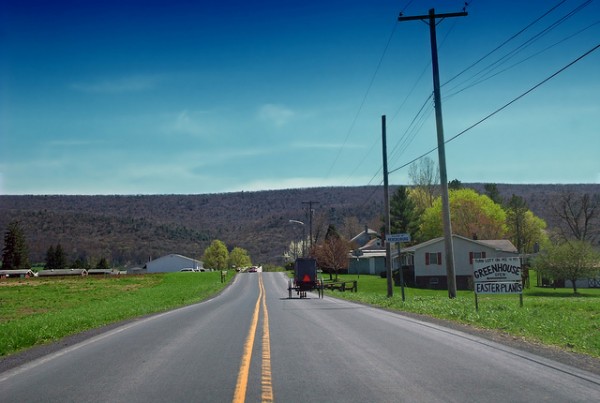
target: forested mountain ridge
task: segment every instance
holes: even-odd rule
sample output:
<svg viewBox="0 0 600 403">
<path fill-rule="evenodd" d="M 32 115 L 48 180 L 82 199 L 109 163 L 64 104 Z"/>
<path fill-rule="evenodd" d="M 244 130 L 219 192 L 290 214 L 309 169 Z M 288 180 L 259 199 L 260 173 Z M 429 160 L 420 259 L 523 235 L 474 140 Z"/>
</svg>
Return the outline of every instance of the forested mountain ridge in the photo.
<svg viewBox="0 0 600 403">
<path fill-rule="evenodd" d="M 26 237 L 31 262 L 43 262 L 48 247 L 60 243 L 70 260 L 85 259 L 94 262 L 104 256 L 118 266 L 141 266 L 150 258 L 174 252 L 199 259 L 212 239 L 221 239 L 230 249 L 236 246 L 247 249 L 253 261 L 260 264 L 281 264 L 283 254 L 291 241 L 301 238 L 303 231 L 308 235 L 310 229 L 307 216 L 308 202 L 313 202 L 313 235 L 322 237 L 328 224 L 333 224 L 347 237 L 353 237 L 367 225 L 374 229 L 380 228 L 383 214 L 383 190 L 381 186 L 360 187 L 334 187 L 192 195 L 78 196 L 57 195 L 53 196 L 0 196 L 0 229 L 5 230 L 11 220 L 20 221 Z M 508 199 L 514 194 L 523 197 L 532 211 L 547 222 L 549 229 L 559 224 L 552 208 L 555 200 L 564 192 L 600 194 L 600 184 L 554 185 L 521 185 L 497 184 L 498 189 L 503 198 Z M 484 194 L 484 184 L 462 184 Z M 290 219 L 303 221 L 305 225 L 290 223 Z M 396 189 L 391 186 L 390 195 Z"/>
</svg>

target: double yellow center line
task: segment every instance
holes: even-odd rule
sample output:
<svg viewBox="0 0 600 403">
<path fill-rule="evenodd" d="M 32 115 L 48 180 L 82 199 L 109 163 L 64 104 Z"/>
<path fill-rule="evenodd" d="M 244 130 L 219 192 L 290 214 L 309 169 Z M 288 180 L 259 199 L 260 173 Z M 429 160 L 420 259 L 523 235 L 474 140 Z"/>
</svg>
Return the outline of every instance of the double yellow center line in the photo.
<svg viewBox="0 0 600 403">
<path fill-rule="evenodd" d="M 269 324 L 264 285 L 261 272 L 258 277 L 259 285 L 259 295 L 255 307 L 249 332 L 244 345 L 244 349 L 240 365 L 233 401 L 233 403 L 241 403 L 245 402 L 252 352 L 258 326 L 258 322 L 261 305 L 263 309 L 262 344 L 262 361 L 261 384 L 261 399 L 263 403 L 269 403 L 274 401 L 272 387 Z"/>
</svg>

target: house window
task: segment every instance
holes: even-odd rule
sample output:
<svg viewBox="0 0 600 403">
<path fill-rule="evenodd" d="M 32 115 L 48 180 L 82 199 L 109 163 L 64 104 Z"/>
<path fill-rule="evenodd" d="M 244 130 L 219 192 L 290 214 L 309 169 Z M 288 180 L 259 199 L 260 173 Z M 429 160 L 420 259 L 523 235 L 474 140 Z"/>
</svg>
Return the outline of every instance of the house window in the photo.
<svg viewBox="0 0 600 403">
<path fill-rule="evenodd" d="M 438 253 L 426 253 L 425 255 L 426 265 L 441 265 L 442 263 L 441 252 L 436 252 Z"/>
<path fill-rule="evenodd" d="M 473 264 L 473 259 L 485 259 L 486 257 L 486 252 L 484 251 L 480 252 L 469 252 L 469 258 L 470 264 Z"/>
<path fill-rule="evenodd" d="M 411 255 L 402 255 L 401 260 L 401 264 L 404 266 L 414 266 L 414 255 L 410 254 Z"/>
</svg>

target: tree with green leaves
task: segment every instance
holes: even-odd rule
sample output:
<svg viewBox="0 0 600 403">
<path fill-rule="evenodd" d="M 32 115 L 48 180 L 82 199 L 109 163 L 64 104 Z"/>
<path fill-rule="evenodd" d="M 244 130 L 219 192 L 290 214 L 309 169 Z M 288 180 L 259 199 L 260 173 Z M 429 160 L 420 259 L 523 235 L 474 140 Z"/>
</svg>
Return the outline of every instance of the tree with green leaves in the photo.
<svg viewBox="0 0 600 403">
<path fill-rule="evenodd" d="M 225 243 L 219 240 L 213 240 L 209 246 L 205 249 L 203 257 L 203 263 L 205 267 L 214 270 L 226 270 L 227 268 L 229 253 L 225 244 Z"/>
<path fill-rule="evenodd" d="M 553 244 L 551 243 L 533 260 L 533 268 L 543 275 L 554 279 L 555 280 L 566 279 L 571 280 L 574 294 L 578 293 L 576 281 L 583 278 L 594 278 L 600 274 L 600 252 L 593 247 L 590 242 L 578 240 L 572 240 Z"/>
<path fill-rule="evenodd" d="M 251 266 L 252 264 L 248 251 L 242 248 L 238 247 L 234 247 L 229 256 L 228 266 L 235 268 L 242 268 Z"/>
<path fill-rule="evenodd" d="M 502 208 L 485 195 L 481 195 L 471 189 L 461 189 L 448 192 L 451 215 L 452 232 L 455 234 L 470 238 L 487 239 L 501 239 L 506 232 L 506 214 Z M 430 239 L 442 236 L 443 231 L 441 198 L 437 198 L 431 208 L 426 209 L 421 218 L 420 232 L 423 239 Z"/>
<path fill-rule="evenodd" d="M 413 201 L 409 196 L 409 191 L 407 187 L 403 186 L 399 186 L 393 195 L 390 201 L 390 217 L 391 233 L 407 233 L 415 235 L 418 228 L 418 222 L 416 221 L 415 206 Z"/>
<path fill-rule="evenodd" d="M 6 270 L 31 269 L 28 258 L 28 250 L 24 234 L 19 221 L 12 221 L 9 225 L 4 237 L 4 247 L 2 253 L 2 269 Z"/>
</svg>

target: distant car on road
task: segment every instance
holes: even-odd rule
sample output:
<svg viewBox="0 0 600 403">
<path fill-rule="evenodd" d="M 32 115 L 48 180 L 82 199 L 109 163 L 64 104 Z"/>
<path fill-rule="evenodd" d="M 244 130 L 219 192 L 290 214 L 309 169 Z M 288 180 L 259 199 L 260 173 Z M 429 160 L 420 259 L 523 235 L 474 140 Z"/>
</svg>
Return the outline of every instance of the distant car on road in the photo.
<svg viewBox="0 0 600 403">
<path fill-rule="evenodd" d="M 257 267 L 252 267 L 248 269 L 247 272 L 252 273 L 254 273 L 258 271 Z"/>
</svg>

